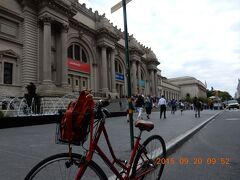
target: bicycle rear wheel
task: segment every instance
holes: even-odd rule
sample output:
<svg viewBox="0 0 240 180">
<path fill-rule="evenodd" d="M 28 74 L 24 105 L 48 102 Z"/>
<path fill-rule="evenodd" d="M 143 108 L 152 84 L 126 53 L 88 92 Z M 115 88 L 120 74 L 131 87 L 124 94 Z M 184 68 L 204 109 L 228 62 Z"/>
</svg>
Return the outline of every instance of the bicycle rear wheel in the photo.
<svg viewBox="0 0 240 180">
<path fill-rule="evenodd" d="M 138 151 L 135 160 L 133 164 L 132 173 L 132 177 L 134 177 L 138 179 L 143 179 L 150 180 L 148 179 L 154 180 L 158 180 L 160 179 L 163 172 L 164 166 L 166 164 L 159 163 L 162 161 L 158 161 L 157 158 L 166 158 L 166 146 L 164 141 L 162 137 L 158 135 L 153 135 L 148 138 L 142 145 L 142 146 Z"/>
<path fill-rule="evenodd" d="M 25 178 L 25 180 L 49 180 L 47 179 L 56 180 L 73 180 L 77 174 L 79 169 L 80 164 L 84 162 L 84 156 L 78 154 L 72 153 L 72 159 L 74 160 L 70 160 L 69 155 L 68 153 L 60 153 L 62 154 L 57 154 L 49 157 L 40 162 L 29 172 Z M 92 179 L 101 180 L 105 180 L 108 178 L 107 177 L 100 167 L 93 161 L 89 161 L 87 168 L 81 180 L 87 180 Z"/>
</svg>

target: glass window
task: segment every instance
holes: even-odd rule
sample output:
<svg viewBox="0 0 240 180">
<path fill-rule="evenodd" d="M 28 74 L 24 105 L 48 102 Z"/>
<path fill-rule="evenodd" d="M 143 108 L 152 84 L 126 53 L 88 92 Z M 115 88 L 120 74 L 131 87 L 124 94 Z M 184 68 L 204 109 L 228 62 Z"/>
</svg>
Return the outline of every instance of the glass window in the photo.
<svg viewBox="0 0 240 180">
<path fill-rule="evenodd" d="M 79 44 L 75 43 L 72 44 L 72 45 L 68 47 L 68 58 L 70 58 L 74 60 L 77 60 L 84 63 L 88 63 L 88 60 L 86 52 Z"/>
<path fill-rule="evenodd" d="M 13 73 L 12 75 L 13 71 L 13 64 L 11 63 L 6 63 L 5 61 L 4 66 L 4 84 L 12 84 L 12 79 Z"/>
<path fill-rule="evenodd" d="M 117 64 L 118 64 L 116 60 L 115 62 L 115 72 L 118 72 Z"/>
<path fill-rule="evenodd" d="M 78 86 L 78 80 L 76 80 L 76 86 Z"/>
<path fill-rule="evenodd" d="M 143 71 L 141 71 L 141 78 L 143 81 Z"/>
<path fill-rule="evenodd" d="M 119 73 L 122 73 L 122 68 L 119 62 Z"/>
<path fill-rule="evenodd" d="M 121 73 L 123 73 L 123 69 L 122 66 L 119 61 L 115 61 L 115 72 L 123 74 Z"/>
<path fill-rule="evenodd" d="M 70 47 L 69 45 L 68 52 L 68 58 L 74 59 L 73 58 L 73 45 L 71 45 Z"/>
<path fill-rule="evenodd" d="M 80 46 L 75 44 L 74 47 L 75 53 L 74 51 L 75 59 L 76 60 L 80 60 Z"/>
<path fill-rule="evenodd" d="M 82 48 L 82 62 L 87 63 L 87 57 L 85 52 Z"/>
</svg>

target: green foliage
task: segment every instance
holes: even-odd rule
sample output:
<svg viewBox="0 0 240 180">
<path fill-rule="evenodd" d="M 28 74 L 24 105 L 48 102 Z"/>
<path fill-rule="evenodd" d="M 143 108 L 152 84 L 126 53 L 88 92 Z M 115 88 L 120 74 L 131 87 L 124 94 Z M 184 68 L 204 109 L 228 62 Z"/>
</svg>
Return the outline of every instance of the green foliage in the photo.
<svg viewBox="0 0 240 180">
<path fill-rule="evenodd" d="M 207 96 L 208 98 L 212 96 L 218 96 L 221 100 L 222 102 L 228 100 L 232 99 L 232 97 L 229 93 L 225 91 L 215 90 L 213 88 L 210 90 L 207 89 Z"/>
<path fill-rule="evenodd" d="M 185 98 L 184 101 L 191 103 L 192 103 L 192 98 L 191 98 L 189 93 L 187 93 Z"/>
<path fill-rule="evenodd" d="M 205 97 L 199 97 L 199 100 L 204 103 L 208 103 L 207 104 L 209 103 L 209 98 Z"/>
<path fill-rule="evenodd" d="M 221 90 L 219 93 L 219 97 L 220 97 L 222 101 L 224 101 L 232 99 L 232 97 L 228 92 L 224 91 L 222 92 Z"/>
</svg>

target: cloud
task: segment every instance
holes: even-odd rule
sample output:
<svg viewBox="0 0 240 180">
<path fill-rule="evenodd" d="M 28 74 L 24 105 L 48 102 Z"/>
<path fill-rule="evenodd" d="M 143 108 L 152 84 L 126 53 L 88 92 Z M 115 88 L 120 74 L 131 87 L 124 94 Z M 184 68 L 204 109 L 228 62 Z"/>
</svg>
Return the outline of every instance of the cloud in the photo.
<svg viewBox="0 0 240 180">
<path fill-rule="evenodd" d="M 192 76 L 202 81 L 207 81 L 209 87 L 213 86 L 216 89 L 228 91 L 233 97 L 236 90 L 237 84 L 240 77 L 240 62 L 240 0 L 203 0 L 199 1 L 185 0 L 147 0 L 133 0 L 127 4 L 128 30 L 129 34 L 133 34 L 138 41 L 146 46 L 151 47 L 159 60 L 161 64 L 159 66 L 164 76 L 171 78 L 181 76 Z M 110 15 L 110 8 L 121 0 L 92 0 L 86 1 L 87 7 L 92 7 L 94 11 L 97 10 L 101 13 L 106 13 L 106 17 L 115 25 L 123 30 L 123 14 L 121 9 Z"/>
</svg>

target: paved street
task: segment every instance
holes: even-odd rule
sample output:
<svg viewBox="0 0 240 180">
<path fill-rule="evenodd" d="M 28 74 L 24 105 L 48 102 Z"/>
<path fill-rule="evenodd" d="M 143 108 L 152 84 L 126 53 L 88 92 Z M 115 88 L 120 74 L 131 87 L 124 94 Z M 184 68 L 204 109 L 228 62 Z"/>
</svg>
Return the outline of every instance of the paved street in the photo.
<svg viewBox="0 0 240 180">
<path fill-rule="evenodd" d="M 240 125 L 240 111 L 232 111 L 226 110 L 225 112 L 217 117 L 207 125 L 187 142 L 183 146 L 178 149 L 176 153 L 172 154 L 169 158 L 176 162 L 170 164 L 166 164 L 165 170 L 163 176 L 163 180 L 173 180 L 177 179 L 192 180 L 200 180 L 204 179 L 209 180 L 239 180 L 240 170 L 240 154 L 239 156 L 240 148 L 240 133 L 239 129 Z"/>
<path fill-rule="evenodd" d="M 67 146 L 55 144 L 55 124 L 50 124 L 46 125 L 42 125 L 15 128 L 0 129 L 0 177 L 4 180 L 23 179 L 26 174 L 31 168 L 34 165 L 41 160 L 53 154 L 67 151 Z M 170 112 L 167 112 L 167 119 L 159 119 L 159 112 L 153 112 L 150 119 L 155 123 L 155 128 L 150 133 L 148 132 L 143 133 L 143 140 L 152 134 L 158 134 L 162 136 L 167 143 L 203 122 L 212 117 L 221 111 L 217 111 L 203 110 L 200 118 L 194 118 L 194 111 L 184 111 L 182 117 L 178 110 L 175 115 L 170 114 Z M 107 118 L 106 124 L 110 139 L 116 154 L 121 159 L 128 159 L 130 151 L 129 125 L 126 121 L 126 117 Z M 111 176 L 111 172 L 101 164 L 108 176 Z M 79 147 L 74 147 L 74 152 L 79 152 Z M 95 155 L 95 160 L 99 163 L 102 163 L 99 160 Z M 105 148 L 103 140 L 100 145 Z M 139 129 L 134 129 L 135 133 L 137 133 Z M 136 119 L 136 113 L 133 118 Z"/>
</svg>

